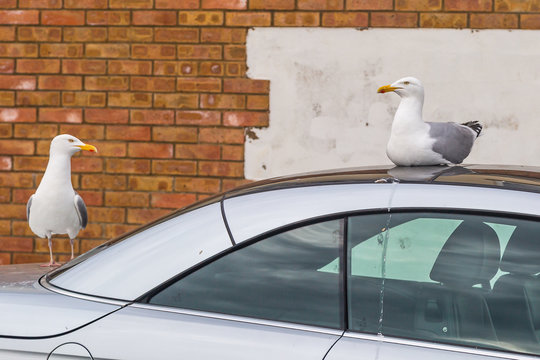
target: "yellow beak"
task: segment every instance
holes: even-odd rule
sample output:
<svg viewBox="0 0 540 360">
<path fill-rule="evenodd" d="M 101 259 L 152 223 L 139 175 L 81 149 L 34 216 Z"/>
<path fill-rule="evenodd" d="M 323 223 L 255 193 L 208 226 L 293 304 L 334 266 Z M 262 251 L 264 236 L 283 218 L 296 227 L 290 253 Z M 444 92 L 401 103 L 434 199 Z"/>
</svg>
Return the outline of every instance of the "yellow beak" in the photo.
<svg viewBox="0 0 540 360">
<path fill-rule="evenodd" d="M 392 92 L 398 89 L 401 89 L 401 87 L 393 87 L 390 85 L 386 85 L 381 87 L 377 90 L 377 93 L 381 93 Z"/>
<path fill-rule="evenodd" d="M 97 148 L 94 146 L 89 144 L 85 144 L 83 145 L 76 145 L 82 150 L 86 150 L 92 152 L 97 152 Z"/>
</svg>

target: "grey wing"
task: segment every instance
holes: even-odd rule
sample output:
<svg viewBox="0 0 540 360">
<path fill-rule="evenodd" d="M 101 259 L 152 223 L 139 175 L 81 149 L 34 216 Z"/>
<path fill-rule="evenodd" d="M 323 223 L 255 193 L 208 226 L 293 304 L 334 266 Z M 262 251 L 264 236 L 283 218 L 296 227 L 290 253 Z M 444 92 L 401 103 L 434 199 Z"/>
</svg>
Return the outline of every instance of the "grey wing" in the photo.
<svg viewBox="0 0 540 360">
<path fill-rule="evenodd" d="M 87 209 L 85 204 L 81 196 L 77 194 L 76 194 L 74 198 L 74 203 L 76 211 L 80 221 L 81 227 L 83 230 L 86 226 L 88 221 Z"/>
<path fill-rule="evenodd" d="M 448 122 L 444 123 L 429 122 L 430 129 L 429 134 L 430 137 L 435 139 L 432 150 L 440 154 L 445 159 L 455 164 L 459 164 L 469 155 L 476 137 L 476 133 L 468 127 L 455 123 Z"/>
<path fill-rule="evenodd" d="M 35 196 L 33 194 L 29 199 L 26 206 L 26 212 L 27 220 L 29 220 L 31 207 L 33 197 Z"/>
</svg>

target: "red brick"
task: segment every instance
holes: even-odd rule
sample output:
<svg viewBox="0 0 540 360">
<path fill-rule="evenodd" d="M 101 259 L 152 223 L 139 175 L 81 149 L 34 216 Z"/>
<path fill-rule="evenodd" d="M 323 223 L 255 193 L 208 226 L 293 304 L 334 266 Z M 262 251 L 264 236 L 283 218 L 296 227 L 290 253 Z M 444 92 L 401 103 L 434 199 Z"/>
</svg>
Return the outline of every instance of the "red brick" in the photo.
<svg viewBox="0 0 540 360">
<path fill-rule="evenodd" d="M 151 125 L 158 124 L 174 124 L 174 110 L 131 110 L 130 122 L 133 124 L 147 124 Z"/>
<path fill-rule="evenodd" d="M 134 225 L 116 224 L 109 224 L 111 225 L 106 225 L 105 230 L 105 236 L 110 239 L 124 234 L 128 232 L 137 228 L 138 227 Z M 81 244 L 82 248 L 84 249 L 84 244 Z"/>
<path fill-rule="evenodd" d="M 442 8 L 442 0 L 396 0 L 396 10 L 401 11 L 440 11 Z"/>
<path fill-rule="evenodd" d="M 82 123 L 82 109 L 75 109 L 53 108 L 41 108 L 39 111 L 39 122 L 54 122 L 77 123 Z"/>
<path fill-rule="evenodd" d="M 101 224 L 90 224 L 77 235 L 80 240 L 81 244 L 95 241 L 97 240 L 86 240 L 89 238 L 100 238 L 103 233 Z M 91 205 L 89 200 L 88 203 L 85 197 L 85 201 L 88 206 L 101 206 L 103 202 L 99 203 L 99 205 Z M 88 251 L 88 248 L 84 249 L 81 249 L 81 253 Z M 100 240 L 100 242 L 104 242 L 104 240 Z M 87 199 L 90 200 L 92 199 Z"/>
<path fill-rule="evenodd" d="M 35 146 L 33 141 L 29 141 L 23 140 L 17 139 L 19 140 L 0 140 L 0 154 L 5 155 L 33 155 L 34 153 Z"/>
<path fill-rule="evenodd" d="M 50 57 L 61 58 L 68 57 L 75 58 L 82 57 L 83 53 L 83 44 L 40 44 L 40 57 Z"/>
<path fill-rule="evenodd" d="M 128 212 L 127 219 L 128 223 L 133 224 L 143 224 L 157 219 L 166 215 L 170 213 L 170 210 L 166 209 L 149 209 L 131 208 L 126 211 Z"/>
<path fill-rule="evenodd" d="M 35 189 L 13 189 L 13 203 L 24 204 L 26 204 L 30 197 L 32 195 L 35 193 Z M 39 170 L 43 172 L 43 168 Z M 47 161 L 46 157 L 43 158 Z M 46 166 L 46 161 L 45 164 Z"/>
<path fill-rule="evenodd" d="M 12 160 L 10 156 L 4 156 L 0 157 L 0 170 L 3 171 L 8 171 L 12 170 Z M 8 192 L 10 191 L 8 190 L 7 190 Z"/>
<path fill-rule="evenodd" d="M 0 59 L 0 74 L 3 73 L 5 74 L 14 72 L 15 63 L 13 59 Z"/>
<path fill-rule="evenodd" d="M 26 106 L 60 106 L 60 93 L 47 91 L 48 92 L 38 91 L 18 91 L 17 94 L 17 105 Z"/>
<path fill-rule="evenodd" d="M 60 42 L 62 39 L 62 32 L 61 28 L 55 27 L 19 27 L 17 30 L 17 40 L 20 41 L 45 42 Z"/>
<path fill-rule="evenodd" d="M 247 9 L 247 0 L 202 0 L 201 7 L 204 9 L 220 9 L 239 10 L 243 10 Z"/>
<path fill-rule="evenodd" d="M 196 201 L 196 196 L 193 194 L 184 194 L 162 193 L 153 193 L 151 199 L 151 206 L 155 208 L 168 208 L 172 209 L 185 207 Z"/>
<path fill-rule="evenodd" d="M 173 144 L 149 143 L 130 143 L 128 146 L 128 156 L 136 158 L 172 158 L 174 155 Z"/>
<path fill-rule="evenodd" d="M 62 62 L 62 73 L 69 74 L 104 74 L 107 68 L 105 60 L 83 60 L 63 59 Z"/>
<path fill-rule="evenodd" d="M 189 94 L 175 93 L 173 94 L 155 94 L 154 96 L 155 98 L 154 107 L 159 108 L 180 108 L 193 109 L 198 107 L 198 94 Z"/>
<path fill-rule="evenodd" d="M 129 44 L 86 44 L 85 53 L 86 57 L 98 57 L 109 58 L 128 57 L 130 53 Z"/>
<path fill-rule="evenodd" d="M 235 162 L 213 161 L 200 161 L 198 167 L 199 174 L 203 176 L 209 176 L 232 177 L 243 177 L 243 162 Z"/>
<path fill-rule="evenodd" d="M 424 13 L 420 15 L 420 27 L 439 28 L 463 28 L 467 26 L 467 14 L 463 13 Z"/>
<path fill-rule="evenodd" d="M 226 20 L 225 22 L 227 26 L 235 26 L 254 27 L 271 26 L 271 13 L 267 12 L 228 12 L 226 15 Z"/>
<path fill-rule="evenodd" d="M 109 65 L 108 70 L 109 74 L 117 74 L 140 75 L 150 75 L 152 70 L 152 65 L 151 61 L 120 60 L 109 60 Z"/>
<path fill-rule="evenodd" d="M 268 126 L 269 119 L 268 117 L 268 113 L 264 112 L 255 112 L 241 111 L 239 112 L 225 112 L 223 115 L 223 123 L 225 126 L 242 127 L 263 127 Z"/>
<path fill-rule="evenodd" d="M 107 0 L 64 0 L 64 7 L 69 9 L 73 8 L 84 9 L 106 9 L 107 7 Z"/>
<path fill-rule="evenodd" d="M 132 57 L 142 59 L 172 59 L 176 58 L 176 47 L 173 45 L 158 45 L 160 44 L 152 45 L 144 45 L 136 44 L 132 46 Z"/>
<path fill-rule="evenodd" d="M 56 76 L 53 75 L 49 76 L 38 76 L 38 85 L 39 89 L 44 90 L 82 90 L 82 78 L 79 76 L 70 76 L 58 75 Z"/>
<path fill-rule="evenodd" d="M 480 29 L 513 29 L 518 28 L 519 23 L 517 14 L 470 14 L 470 27 Z"/>
<path fill-rule="evenodd" d="M 83 189 L 110 190 L 123 190 L 127 189 L 127 178 L 123 175 L 96 174 L 90 174 L 88 175 L 82 175 L 81 182 L 81 186 Z"/>
<path fill-rule="evenodd" d="M 27 90 L 34 90 L 36 87 L 36 80 L 34 76 L 18 75 L 0 75 L 0 89 L 4 89 Z"/>
<path fill-rule="evenodd" d="M 60 69 L 60 60 L 55 60 L 33 59 L 19 59 L 17 62 L 17 73 L 58 73 Z"/>
<path fill-rule="evenodd" d="M 540 1 L 538 0 L 495 0 L 495 11 L 508 12 L 540 12 Z"/>
<path fill-rule="evenodd" d="M 0 108 L 0 122 L 36 122 L 36 109 L 32 108 Z"/>
<path fill-rule="evenodd" d="M 199 36 L 199 30 L 195 28 L 157 28 L 155 31 L 155 40 L 158 42 L 163 42 L 186 43 L 194 43 L 198 42 Z"/>
<path fill-rule="evenodd" d="M 62 6 L 62 1 L 60 0 L 19 0 L 19 7 L 22 8 L 42 8 L 46 9 L 57 8 L 61 8 Z"/>
<path fill-rule="evenodd" d="M 20 138 L 36 139 L 45 138 L 49 138 L 51 139 L 58 134 L 58 128 L 56 124 L 16 124 L 14 129 L 14 133 L 15 137 Z"/>
<path fill-rule="evenodd" d="M 15 93 L 11 91 L 0 91 L 0 106 L 14 106 L 15 104 Z"/>
<path fill-rule="evenodd" d="M 295 27 L 297 26 L 301 27 L 318 26 L 320 25 L 320 14 L 317 12 L 274 12 L 274 26 L 291 26 Z"/>
<path fill-rule="evenodd" d="M 90 158 L 81 152 L 81 155 L 74 156 L 72 160 L 72 172 L 83 172 L 87 173 L 90 172 L 99 173 L 103 172 L 103 159 L 99 158 Z M 86 156 L 84 158 L 80 156 Z M 90 156 L 95 156 L 94 154 Z"/>
<path fill-rule="evenodd" d="M 176 125 L 198 125 L 202 126 L 215 125 L 219 125 L 221 122 L 221 113 L 218 111 L 185 111 L 181 110 L 176 112 Z"/>
<path fill-rule="evenodd" d="M 153 0 L 110 0 L 110 5 L 109 3 L 110 8 L 126 8 L 124 9 L 133 8 L 141 9 L 144 8 L 152 8 L 153 6 Z"/>
<path fill-rule="evenodd" d="M 295 0 L 250 0 L 249 5 L 249 9 L 262 10 L 294 10 L 295 6 Z"/>
<path fill-rule="evenodd" d="M 246 29 L 224 28 L 202 28 L 201 33 L 201 42 L 206 43 L 235 43 L 244 44 L 246 41 L 246 35 L 247 37 Z"/>
<path fill-rule="evenodd" d="M 226 62 L 228 63 L 224 63 L 225 67 L 225 75 L 227 76 L 242 77 L 246 75 L 247 67 L 245 62 Z"/>
<path fill-rule="evenodd" d="M 222 160 L 226 160 L 243 161 L 244 159 L 244 146 L 242 145 L 236 146 L 238 145 L 224 145 L 220 148 L 222 148 L 222 154 L 221 158 Z"/>
<path fill-rule="evenodd" d="M 176 146 L 175 157 L 182 159 L 195 159 L 216 160 L 220 160 L 220 148 L 218 145 L 208 144 L 181 144 Z"/>
<path fill-rule="evenodd" d="M 9 173 L 0 173 L 0 186 L 5 187 L 28 188 L 34 188 L 34 179 L 33 181 L 34 173 L 15 173 L 11 172 Z M 14 155 L 20 155 L 19 153 Z M 28 143 L 33 143 L 29 141 Z M 31 145 L 28 144 L 27 147 Z"/>
<path fill-rule="evenodd" d="M 219 11 L 180 11 L 179 14 L 178 22 L 180 25 L 201 26 L 219 26 L 223 25 L 224 20 L 224 16 L 223 12 Z"/>
<path fill-rule="evenodd" d="M 247 100 L 247 109 L 252 110 L 268 110 L 269 108 L 269 96 L 267 95 L 248 95 Z"/>
<path fill-rule="evenodd" d="M 246 60 L 246 49 L 245 45 L 227 45 L 225 46 L 224 47 L 224 58 L 227 60 Z"/>
<path fill-rule="evenodd" d="M 524 29 L 540 29 L 540 15 L 534 14 L 521 14 L 521 28 Z"/>
<path fill-rule="evenodd" d="M 45 10 L 41 12 L 41 23 L 44 25 L 60 25 L 64 26 L 69 25 L 84 25 L 85 15 L 84 11 L 62 10 Z"/>
<path fill-rule="evenodd" d="M 84 86 L 86 90 L 105 90 L 109 91 L 128 90 L 129 88 L 129 78 L 126 76 L 85 76 L 85 82 Z"/>
<path fill-rule="evenodd" d="M 124 26 L 130 24 L 130 11 L 87 11 L 87 25 L 120 25 Z"/>
<path fill-rule="evenodd" d="M 404 12 L 400 13 L 384 12 L 372 12 L 371 15 L 371 26 L 376 27 L 404 27 L 402 28 L 411 27 L 417 27 L 417 14 Z"/>
<path fill-rule="evenodd" d="M 175 91 L 176 83 L 174 78 L 154 77 L 131 77 L 131 90 L 138 91 L 168 92 Z"/>
<path fill-rule="evenodd" d="M 174 11 L 133 11 L 133 25 L 150 25 L 157 26 L 176 25 L 177 21 L 176 12 Z"/>
<path fill-rule="evenodd" d="M 144 27 L 110 27 L 109 30 L 109 41 L 114 42 L 149 42 L 153 41 L 154 34 L 154 30 L 152 28 Z"/>
<path fill-rule="evenodd" d="M 393 10 L 393 0 L 346 0 L 346 9 L 349 10 Z"/>
<path fill-rule="evenodd" d="M 16 8 L 17 6 L 17 0 L 0 0 L 0 8 Z"/>
<path fill-rule="evenodd" d="M 177 90 L 183 92 L 221 92 L 221 79 L 217 78 L 189 78 L 178 78 L 177 83 Z"/>
<path fill-rule="evenodd" d="M 127 154 L 127 144 L 124 142 L 116 142 L 108 140 L 102 141 L 98 141 L 92 140 L 92 145 L 96 146 L 99 152 L 98 155 L 105 157 L 125 157 Z"/>
<path fill-rule="evenodd" d="M 184 192 L 190 192 L 207 193 L 212 194 L 220 191 L 220 180 L 213 178 L 191 177 L 177 177 L 175 181 L 175 191 Z"/>
<path fill-rule="evenodd" d="M 179 45 L 177 48 L 178 54 L 178 58 L 183 59 L 188 59 L 211 60 L 220 60 L 222 57 L 222 47 L 219 45 Z"/>
<path fill-rule="evenodd" d="M 200 103 L 201 108 L 210 108 L 233 109 L 240 109 L 245 107 L 245 95 L 225 94 L 202 94 L 201 97 Z"/>
<path fill-rule="evenodd" d="M 14 58 L 23 57 L 37 57 L 37 49 L 38 49 L 36 44 L 24 44 L 10 43 L 6 44 L 2 43 L 4 44 L 0 44 L 0 57 L 16 57 Z"/>
<path fill-rule="evenodd" d="M 150 127 L 146 126 L 123 126 L 119 125 L 117 126 L 108 126 L 106 132 L 106 138 L 112 140 L 124 140 L 143 141 L 147 141 L 151 139 L 151 131 Z"/>
<path fill-rule="evenodd" d="M 368 24 L 368 13 L 358 12 L 329 12 L 327 13 L 323 13 L 322 21 L 322 25 L 328 27 L 366 27 Z"/>
<path fill-rule="evenodd" d="M 142 191 L 171 191 L 172 189 L 173 178 L 171 177 L 157 176 L 154 175 L 150 176 L 129 176 L 129 189 L 133 190 Z"/>
<path fill-rule="evenodd" d="M 10 124 L 0 124 L 0 138 L 11 138 L 12 136 L 13 131 L 12 130 L 12 125 Z"/>
<path fill-rule="evenodd" d="M 158 9 L 198 9 L 200 5 L 198 0 L 155 0 L 155 7 Z"/>
<path fill-rule="evenodd" d="M 84 201 L 87 206 L 99 206 L 103 205 L 103 192 L 101 191 L 89 191 L 87 190 L 83 191 L 77 190 L 78 194 L 82 197 Z"/>
<path fill-rule="evenodd" d="M 197 75 L 197 65 L 195 62 L 191 62 L 183 61 L 185 62 L 169 61 L 155 61 L 154 68 L 154 75 L 168 75 L 189 76 L 193 76 Z"/>
<path fill-rule="evenodd" d="M 12 263 L 14 264 L 35 263 L 48 263 L 49 259 L 49 254 L 40 254 L 20 253 L 13 253 Z"/>
<path fill-rule="evenodd" d="M 149 194 L 140 192 L 105 192 L 105 206 L 131 207 L 147 207 L 149 204 Z"/>
<path fill-rule="evenodd" d="M 222 191 L 226 191 L 231 190 L 239 186 L 251 183 L 252 181 L 245 179 L 223 179 L 222 186 Z"/>
<path fill-rule="evenodd" d="M 104 27 L 69 27 L 63 28 L 64 34 L 64 41 L 69 42 L 99 42 L 107 40 L 107 29 Z"/>
<path fill-rule="evenodd" d="M 29 252 L 33 250 L 33 238 L 17 237 L 0 237 L 0 248 L 4 251 L 20 251 Z"/>
<path fill-rule="evenodd" d="M 139 107 L 147 108 L 152 106 L 152 97 L 151 93 L 142 93 L 120 92 L 116 92 L 108 94 L 108 103 L 110 107 L 134 107 L 141 108 Z"/>
<path fill-rule="evenodd" d="M 298 0 L 298 9 L 305 10 L 342 10 L 344 6 L 344 0 Z"/>
<path fill-rule="evenodd" d="M 39 12 L 36 10 L 0 10 L 0 24 L 39 24 Z"/>
<path fill-rule="evenodd" d="M 197 142 L 197 138 L 198 136 L 196 128 L 192 127 L 164 126 L 158 127 L 152 127 L 152 141 L 157 141 L 191 143 Z"/>
<path fill-rule="evenodd" d="M 13 26 L 0 26 L 0 41 L 15 41 L 15 27 Z"/>
<path fill-rule="evenodd" d="M 95 223 L 123 223 L 125 220 L 125 209 L 117 207 L 97 207 L 89 206 L 88 209 L 88 216 L 91 221 Z"/>
<path fill-rule="evenodd" d="M 150 174 L 150 160 L 138 159 L 107 159 L 106 164 L 106 173 L 127 173 Z"/>
<path fill-rule="evenodd" d="M 94 92 L 96 91 L 86 92 L 77 91 L 75 92 L 62 92 L 62 105 L 72 107 L 104 107 L 106 104 L 106 92 Z"/>
<path fill-rule="evenodd" d="M 202 128 L 198 131 L 200 131 L 199 138 L 200 142 L 207 143 L 216 143 L 223 144 L 221 143 L 234 144 L 244 144 L 244 129 L 218 128 Z"/>
<path fill-rule="evenodd" d="M 492 7 L 493 0 L 445 0 L 444 5 L 444 9 L 448 11 L 491 11 Z"/>
<path fill-rule="evenodd" d="M 224 70 L 224 63 L 220 62 L 201 62 L 200 64 L 199 71 L 199 75 L 204 76 L 223 76 L 225 71 Z"/>
<path fill-rule="evenodd" d="M 90 125 L 86 124 L 82 125 L 78 124 L 61 124 L 59 133 L 67 133 L 77 137 L 83 141 L 87 141 L 99 139 L 104 139 L 104 125 Z M 91 153 L 85 152 L 81 152 L 81 154 L 87 155 Z M 90 155 L 94 156 L 95 154 Z"/>
<path fill-rule="evenodd" d="M 85 109 L 85 121 L 89 123 L 121 124 L 128 122 L 128 110 L 120 109 Z"/>
<path fill-rule="evenodd" d="M 39 157 L 27 156 L 22 157 L 14 157 L 13 169 L 17 171 L 36 171 L 43 172 L 46 167 L 48 162 L 48 158 L 43 156 Z M 18 202 L 20 203 L 25 201 L 17 201 L 16 195 L 21 195 L 22 190 L 19 190 L 19 194 L 14 192 L 14 202 Z M 28 190 L 24 190 L 24 193 L 31 192 L 30 195 L 32 194 L 33 188 Z M 26 197 L 27 201 L 29 197 Z"/>
<path fill-rule="evenodd" d="M 267 80 L 238 79 L 224 79 L 224 92 L 233 93 L 250 93 L 263 94 L 269 92 L 269 86 L 270 82 Z"/>
</svg>

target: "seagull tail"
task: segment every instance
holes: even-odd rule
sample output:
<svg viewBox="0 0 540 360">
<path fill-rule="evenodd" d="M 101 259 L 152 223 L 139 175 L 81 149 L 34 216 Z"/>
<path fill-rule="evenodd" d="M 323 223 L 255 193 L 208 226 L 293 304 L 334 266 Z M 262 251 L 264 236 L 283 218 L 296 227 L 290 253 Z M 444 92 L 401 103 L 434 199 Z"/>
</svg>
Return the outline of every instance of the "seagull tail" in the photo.
<svg viewBox="0 0 540 360">
<path fill-rule="evenodd" d="M 472 121 L 464 123 L 463 123 L 460 125 L 466 126 L 473 130 L 476 134 L 476 137 L 480 136 L 483 126 L 477 121 Z"/>
</svg>

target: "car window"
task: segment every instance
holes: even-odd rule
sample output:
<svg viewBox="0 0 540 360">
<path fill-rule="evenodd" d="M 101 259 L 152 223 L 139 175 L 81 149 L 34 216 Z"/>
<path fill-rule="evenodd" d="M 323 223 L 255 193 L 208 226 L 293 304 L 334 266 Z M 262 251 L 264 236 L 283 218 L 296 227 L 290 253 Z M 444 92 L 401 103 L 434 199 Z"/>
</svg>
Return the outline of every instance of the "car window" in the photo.
<svg viewBox="0 0 540 360">
<path fill-rule="evenodd" d="M 318 271 L 322 266 L 338 256 L 342 242 L 344 220 L 331 220 L 294 229 L 261 240 L 226 255 L 187 275 L 161 291 L 151 298 L 149 303 L 188 309 L 321 326 L 335 328 L 341 328 L 340 274 Z"/>
<path fill-rule="evenodd" d="M 400 337 L 493 349 L 536 354 L 540 354 L 540 236 L 540 222 L 520 219 L 466 214 L 423 213 L 393 213 L 387 226 L 375 234 L 363 230 L 364 216 L 351 217 L 348 222 L 347 249 L 349 259 L 347 273 L 348 282 L 349 326 L 351 330 Z"/>
</svg>

